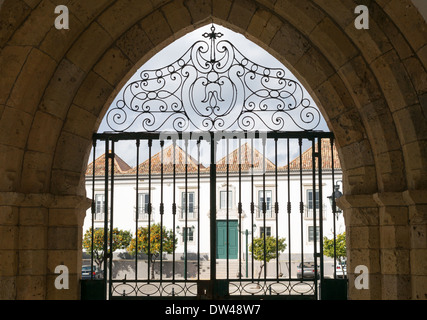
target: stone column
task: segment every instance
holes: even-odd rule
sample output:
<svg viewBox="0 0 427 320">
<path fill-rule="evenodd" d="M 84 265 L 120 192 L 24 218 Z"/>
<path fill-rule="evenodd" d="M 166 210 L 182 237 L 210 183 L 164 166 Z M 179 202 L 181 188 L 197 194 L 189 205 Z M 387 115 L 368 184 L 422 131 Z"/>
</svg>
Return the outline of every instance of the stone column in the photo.
<svg viewBox="0 0 427 320">
<path fill-rule="evenodd" d="M 86 209 L 90 206 L 90 202 L 85 197 L 77 196 L 60 196 L 49 194 L 31 194 L 9 193 L 0 193 L 0 299 L 80 299 L 80 289 L 79 280 L 81 271 L 82 237 L 82 227 Z M 59 290 L 55 288 L 55 280 L 60 274 L 55 274 L 55 268 L 59 265 L 67 266 L 68 272 L 69 288 Z"/>
<path fill-rule="evenodd" d="M 355 300 L 362 299 L 367 299 L 376 300 L 381 299 L 382 291 L 380 259 L 379 208 L 371 195 L 346 195 L 341 197 L 337 201 L 337 205 L 344 211 L 344 215 L 346 226 L 347 267 L 348 279 L 348 291 L 349 299 Z M 355 280 L 360 274 L 355 272 L 357 266 L 365 266 L 368 270 L 369 281 L 368 285 L 368 289 L 357 289 L 355 285 Z"/>
<path fill-rule="evenodd" d="M 387 300 L 404 300 L 411 299 L 410 252 L 410 242 L 408 218 L 408 208 L 403 197 L 403 194 L 399 192 L 388 192 L 386 193 L 378 193 L 373 196 L 379 207 L 380 240 L 381 248 L 381 253 L 380 257 L 381 261 L 382 287 L 382 299 Z"/>
<path fill-rule="evenodd" d="M 410 254 L 409 254 L 412 290 L 412 299 L 417 299 L 427 300 L 427 191 L 423 190 L 416 191 L 407 191 L 402 194 L 408 206 L 409 229 L 410 245 Z"/>
</svg>

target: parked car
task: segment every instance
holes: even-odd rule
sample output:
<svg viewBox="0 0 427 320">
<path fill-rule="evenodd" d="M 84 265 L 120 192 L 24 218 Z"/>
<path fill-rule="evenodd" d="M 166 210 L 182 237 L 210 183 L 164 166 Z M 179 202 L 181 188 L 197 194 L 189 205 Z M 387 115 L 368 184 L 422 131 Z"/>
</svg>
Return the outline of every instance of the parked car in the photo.
<svg viewBox="0 0 427 320">
<path fill-rule="evenodd" d="M 345 261 L 340 264 L 339 261 L 336 266 L 336 277 L 339 278 L 346 278 L 347 276 L 346 263 Z"/>
<path fill-rule="evenodd" d="M 103 274 L 102 270 L 99 269 L 98 266 L 93 265 L 93 271 L 92 273 L 93 277 L 91 277 L 91 266 L 89 265 L 84 265 L 86 266 L 82 266 L 82 280 L 98 279 L 102 279 L 103 278 Z"/>
<path fill-rule="evenodd" d="M 314 262 L 304 262 L 304 267 L 301 262 L 297 267 L 297 277 L 298 279 L 307 278 L 314 278 L 315 276 L 315 267 Z M 318 268 L 317 275 L 319 278 L 319 270 Z"/>
</svg>

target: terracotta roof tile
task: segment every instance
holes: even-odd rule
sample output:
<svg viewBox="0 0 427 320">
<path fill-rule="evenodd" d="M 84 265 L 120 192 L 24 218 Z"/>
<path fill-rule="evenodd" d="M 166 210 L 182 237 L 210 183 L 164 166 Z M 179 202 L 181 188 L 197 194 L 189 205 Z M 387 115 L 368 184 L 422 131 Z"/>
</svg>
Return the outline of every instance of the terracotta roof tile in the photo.
<svg viewBox="0 0 427 320">
<path fill-rule="evenodd" d="M 240 162 L 242 172 L 251 170 L 252 158 L 253 156 L 254 170 L 263 170 L 264 160 L 265 160 L 266 171 L 275 171 L 275 164 L 265 157 L 256 148 L 252 149 L 249 143 L 245 143 L 241 147 L 236 149 L 221 159 L 217 163 L 217 172 L 226 172 L 227 168 L 227 159 L 229 172 L 238 172 Z M 185 164 L 187 160 L 187 171 L 189 174 L 198 172 L 198 162 L 192 156 L 188 155 L 186 160 L 186 152 L 176 145 L 170 145 L 163 150 L 163 174 L 172 174 L 174 169 L 174 153 L 175 155 L 175 170 L 177 174 L 183 174 L 185 171 Z M 310 148 L 301 154 L 303 155 L 294 159 L 289 164 L 290 170 L 300 170 L 300 158 L 302 159 L 302 170 L 312 170 L 312 148 Z M 331 169 L 331 161 L 332 163 L 330 139 L 322 139 L 322 169 Z M 128 174 L 135 175 L 137 167 L 132 168 L 123 160 L 119 156 L 115 155 L 115 162 L 114 166 L 115 174 Z M 161 174 L 162 151 L 158 153 L 151 157 L 151 174 Z M 95 160 L 95 164 L 96 176 L 104 176 L 105 154 Z M 139 174 L 146 175 L 149 173 L 150 163 L 149 158 L 139 165 Z M 334 169 L 341 169 L 340 163 L 335 145 L 333 146 L 334 158 Z M 93 168 L 93 163 L 88 165 L 86 175 L 91 176 Z M 209 168 L 200 164 L 200 173 L 209 172 Z M 276 168 L 280 171 L 287 171 L 288 165 Z M 241 160 L 239 163 L 239 155 Z"/>
</svg>

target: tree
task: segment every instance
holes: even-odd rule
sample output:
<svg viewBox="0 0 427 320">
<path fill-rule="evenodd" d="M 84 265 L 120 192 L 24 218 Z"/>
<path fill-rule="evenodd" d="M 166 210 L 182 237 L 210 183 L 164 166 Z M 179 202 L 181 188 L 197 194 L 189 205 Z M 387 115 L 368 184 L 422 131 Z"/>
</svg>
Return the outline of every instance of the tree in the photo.
<svg viewBox="0 0 427 320">
<path fill-rule="evenodd" d="M 104 258 L 104 228 L 96 228 L 94 231 L 94 236 L 92 237 L 92 229 L 87 230 L 84 236 L 83 241 L 83 247 L 87 252 L 89 254 L 94 257 L 96 263 L 100 268 Z M 124 249 L 129 246 L 132 236 L 130 231 L 125 231 L 114 228 L 113 231 L 112 248 L 112 252 L 108 249 L 109 254 L 119 249 Z M 110 242 L 110 231 L 107 234 L 107 241 L 108 247 Z M 93 253 L 92 250 L 92 240 L 93 238 Z"/>
<path fill-rule="evenodd" d="M 342 268 L 344 260 L 346 257 L 346 234 L 345 232 L 337 235 L 335 242 L 335 251 L 334 248 L 334 239 L 329 239 L 326 237 L 324 237 L 323 242 L 323 252 L 325 256 L 333 258 L 336 256 Z"/>
<path fill-rule="evenodd" d="M 258 280 L 260 279 L 261 273 L 264 267 L 266 262 L 267 263 L 272 259 L 278 258 L 277 254 L 284 251 L 286 248 L 286 238 L 278 238 L 276 242 L 276 237 L 270 236 L 266 236 L 264 245 L 264 236 L 257 238 L 253 239 L 253 242 L 250 246 L 250 251 L 253 256 L 255 260 L 264 262 L 261 266 L 258 276 Z M 265 249 L 265 255 L 264 252 L 264 247 Z"/>
<path fill-rule="evenodd" d="M 136 237 L 132 239 L 128 248 L 127 249 L 130 254 L 143 253 L 147 254 L 148 258 L 148 262 L 146 263 L 151 263 L 151 279 L 154 279 L 154 265 L 156 260 L 160 255 L 162 253 L 172 253 L 177 243 L 177 238 L 174 239 L 173 231 L 160 226 L 160 224 L 153 224 L 150 228 L 146 227 L 142 227 L 138 228 L 138 242 L 136 247 Z"/>
</svg>

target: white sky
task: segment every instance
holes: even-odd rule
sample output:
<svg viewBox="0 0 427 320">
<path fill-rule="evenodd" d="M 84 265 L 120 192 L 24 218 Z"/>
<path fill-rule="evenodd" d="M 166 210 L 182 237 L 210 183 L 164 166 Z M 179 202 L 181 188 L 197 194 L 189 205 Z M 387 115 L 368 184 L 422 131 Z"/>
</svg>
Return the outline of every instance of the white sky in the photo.
<svg viewBox="0 0 427 320">
<path fill-rule="evenodd" d="M 194 43 L 199 40 L 205 40 L 202 33 L 210 32 L 211 25 L 207 25 L 188 34 L 177 40 L 155 55 L 141 67 L 123 88 L 129 83 L 136 80 L 140 79 L 141 70 L 154 70 L 168 65 L 182 56 L 189 48 Z M 287 79 L 297 80 L 287 68 L 263 49 L 243 36 L 221 26 L 215 25 L 216 31 L 225 34 L 220 40 L 228 40 L 242 53 L 250 60 L 265 67 L 272 68 L 279 68 L 285 70 Z M 135 167 L 135 142 L 121 142 L 115 145 L 115 153 L 130 165 Z M 278 151 L 280 167 L 285 164 L 286 156 L 286 143 L 279 145 Z M 274 145 L 268 143 L 266 150 L 267 157 L 274 162 Z M 315 130 L 329 131 L 323 116 L 319 125 Z M 104 153 L 105 147 L 102 142 L 97 144 L 96 157 Z M 105 117 L 99 128 L 98 132 L 112 131 L 106 124 Z M 294 148 L 291 144 L 291 160 L 298 156 L 299 151 L 296 143 Z M 141 148 L 140 159 L 143 161 L 148 158 L 148 152 L 142 151 L 147 148 Z M 305 89 L 304 97 L 310 99 L 312 107 L 316 104 Z M 111 106 L 115 106 L 118 98 L 122 98 L 123 89 L 122 89 L 116 97 Z M 152 156 L 161 149 L 157 144 L 153 145 Z M 191 155 L 195 157 L 196 148 L 195 144 L 189 148 Z M 237 144 L 229 144 L 229 153 L 237 148 Z M 262 152 L 262 147 L 261 143 L 255 143 L 254 147 Z M 219 151 L 218 159 L 225 155 L 225 151 Z M 203 157 L 202 153 L 202 161 L 205 165 L 209 157 Z M 88 160 L 92 162 L 92 154 Z M 309 146 L 305 143 L 304 150 Z"/>
</svg>

